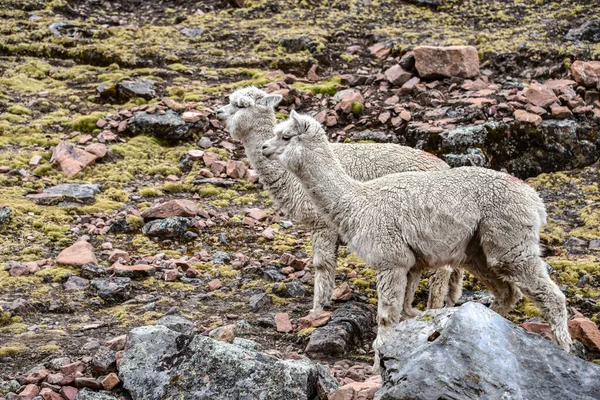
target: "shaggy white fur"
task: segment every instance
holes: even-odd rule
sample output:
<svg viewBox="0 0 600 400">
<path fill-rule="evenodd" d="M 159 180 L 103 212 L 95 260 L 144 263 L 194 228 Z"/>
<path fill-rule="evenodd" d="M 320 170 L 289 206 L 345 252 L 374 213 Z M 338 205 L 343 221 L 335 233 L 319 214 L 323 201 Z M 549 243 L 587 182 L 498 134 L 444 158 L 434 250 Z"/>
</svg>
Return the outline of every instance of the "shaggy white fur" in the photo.
<svg viewBox="0 0 600 400">
<path fill-rule="evenodd" d="M 521 297 L 521 290 L 538 306 L 546 318 L 559 345 L 568 350 L 571 342 L 567 326 L 567 313 L 564 295 L 550 278 L 540 254 L 539 231 L 546 220 L 545 206 L 533 188 L 508 174 L 477 167 L 465 167 L 427 172 L 411 172 L 388 175 L 368 182 L 359 182 L 347 174 L 329 145 L 323 128 L 315 119 L 292 112 L 289 120 L 275 129 L 275 136 L 263 145 L 263 156 L 278 161 L 288 170 L 298 177 L 313 202 L 332 224 L 338 227 L 338 231 L 352 249 L 371 266 L 377 266 L 378 312 L 378 334 L 373 346 L 376 352 L 388 335 L 392 325 L 400 320 L 401 314 L 398 304 L 403 304 L 408 275 L 427 267 L 440 268 L 446 265 L 458 266 L 465 262 L 467 268 L 491 290 L 495 297 L 492 309 L 505 316 Z"/>
<path fill-rule="evenodd" d="M 313 310 L 319 310 L 330 304 L 335 282 L 335 274 L 339 238 L 336 229 L 329 226 L 319 214 L 304 191 L 299 181 L 277 162 L 269 160 L 261 154 L 262 143 L 274 136 L 273 131 L 276 121 L 273 108 L 281 101 L 281 95 L 270 95 L 255 87 L 240 88 L 230 95 L 230 103 L 220 108 L 217 113 L 218 117 L 226 123 L 229 132 L 233 138 L 241 140 L 251 164 L 259 175 L 262 183 L 279 206 L 294 219 L 312 228 L 313 264 L 315 268 L 315 282 Z M 391 144 L 332 144 L 333 151 L 340 160 L 345 170 L 354 178 L 362 181 L 376 178 L 387 174 L 405 171 L 444 170 L 449 168 L 443 161 L 428 153 L 407 147 Z M 432 308 L 454 305 L 460 296 L 462 288 L 462 269 L 439 269 L 430 280 L 430 293 L 428 305 Z M 413 274 L 409 280 L 405 305 L 403 309 L 405 317 L 415 316 L 418 312 L 412 308 L 412 300 L 419 283 L 420 274 Z"/>
</svg>

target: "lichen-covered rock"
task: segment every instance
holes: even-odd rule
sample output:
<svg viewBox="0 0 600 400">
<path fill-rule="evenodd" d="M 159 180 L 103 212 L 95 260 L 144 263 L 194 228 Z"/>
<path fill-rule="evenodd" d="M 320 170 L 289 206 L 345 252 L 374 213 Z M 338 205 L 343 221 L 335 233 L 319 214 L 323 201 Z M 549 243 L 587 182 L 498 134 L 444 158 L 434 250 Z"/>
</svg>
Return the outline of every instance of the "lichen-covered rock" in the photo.
<svg viewBox="0 0 600 400">
<path fill-rule="evenodd" d="M 554 344 L 537 334 L 531 334 L 482 305 L 475 303 L 467 303 L 461 307 L 428 311 L 419 317 L 402 322 L 394 327 L 392 334 L 380 350 L 383 385 L 375 397 L 380 400 L 435 399 L 443 398 L 470 399 L 480 398 L 499 399 L 569 399 L 591 400 L 600 398 L 600 366 L 582 360 L 564 351 Z"/>
<path fill-rule="evenodd" d="M 600 20 L 590 20 L 585 22 L 580 26 L 576 28 L 569 30 L 565 36 L 565 39 L 570 40 L 583 40 L 593 42 L 600 42 Z"/>
<path fill-rule="evenodd" d="M 131 278 L 123 277 L 113 277 L 109 278 L 100 278 L 92 280 L 90 284 L 96 291 L 98 296 L 107 301 L 112 302 L 118 302 L 126 300 L 130 297 L 131 287 Z"/>
<path fill-rule="evenodd" d="M 108 392 L 101 392 L 92 390 L 87 388 L 84 388 L 78 391 L 76 396 L 75 396 L 74 400 L 118 400 L 119 398 L 112 394 Z"/>
<path fill-rule="evenodd" d="M 93 203 L 95 200 L 95 195 L 100 192 L 100 186 L 96 184 L 61 184 L 43 189 L 42 193 L 32 194 L 26 196 L 26 198 L 30 199 L 39 204 L 55 204 L 62 201 L 74 201 L 84 203 Z"/>
<path fill-rule="evenodd" d="M 0 224 L 4 223 L 6 221 L 10 218 L 11 214 L 11 210 L 8 206 L 2 205 L 0 205 Z"/>
<path fill-rule="evenodd" d="M 187 125 L 178 114 L 171 110 L 167 110 L 164 114 L 157 113 L 151 114 L 144 112 L 137 112 L 128 123 L 126 132 L 132 135 L 144 134 L 151 135 L 171 141 L 178 141 L 187 138 L 191 133 Z"/>
<path fill-rule="evenodd" d="M 156 96 L 154 84 L 156 83 L 152 80 L 142 79 L 128 79 L 118 83 L 117 89 L 121 97 L 128 99 L 138 97 L 150 100 Z"/>
<path fill-rule="evenodd" d="M 328 324 L 315 330 L 312 334 L 306 349 L 306 353 L 317 354 L 334 355 L 339 356 L 344 354 L 351 350 L 352 347 L 358 345 L 363 338 L 371 331 L 373 316 L 371 310 L 364 304 L 353 302 L 349 302 L 334 311 Z"/>
<path fill-rule="evenodd" d="M 134 400 L 143 399 L 173 398 L 198 400 L 221 399 L 298 399 L 307 400 L 320 399 L 320 393 L 331 391 L 338 386 L 326 368 L 309 360 L 280 360 L 271 356 L 228 343 L 216 341 L 203 335 L 190 336 L 171 330 L 164 325 L 138 327 L 132 330 L 128 336 L 127 347 L 120 365 L 120 378 Z"/>
<path fill-rule="evenodd" d="M 166 315 L 158 320 L 156 324 L 159 325 L 165 326 L 171 330 L 184 334 L 191 334 L 194 328 L 194 324 L 193 322 L 182 317 L 177 315 Z"/>
<path fill-rule="evenodd" d="M 187 231 L 192 225 L 190 218 L 180 217 L 168 217 L 164 219 L 154 220 L 149 222 L 142 228 L 142 232 L 148 236 L 155 236 L 162 239 L 167 238 L 181 238 L 185 237 Z"/>
</svg>

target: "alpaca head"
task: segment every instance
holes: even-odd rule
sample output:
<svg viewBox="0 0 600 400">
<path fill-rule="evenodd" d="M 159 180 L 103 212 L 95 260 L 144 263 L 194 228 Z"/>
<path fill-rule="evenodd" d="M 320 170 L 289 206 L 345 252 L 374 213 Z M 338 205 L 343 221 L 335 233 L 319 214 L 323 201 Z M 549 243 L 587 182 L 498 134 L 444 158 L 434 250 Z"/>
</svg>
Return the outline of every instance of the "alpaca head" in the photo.
<svg viewBox="0 0 600 400">
<path fill-rule="evenodd" d="M 300 171 L 311 153 L 317 153 L 326 154 L 329 148 L 326 134 L 322 126 L 318 121 L 311 117 L 306 115 L 300 115 L 292 111 L 289 119 L 278 124 L 274 129 L 275 137 L 265 142 L 262 148 L 263 155 L 271 160 L 277 160 L 287 169 L 293 172 Z"/>
<path fill-rule="evenodd" d="M 232 137 L 236 139 L 243 140 L 246 135 L 256 128 L 256 117 L 261 114 L 265 113 L 274 115 L 274 107 L 278 105 L 282 98 L 282 95 L 270 95 L 254 86 L 242 88 L 237 90 L 229 96 L 230 103 L 217 110 L 217 116 L 220 120 L 225 122 L 227 129 Z"/>
</svg>

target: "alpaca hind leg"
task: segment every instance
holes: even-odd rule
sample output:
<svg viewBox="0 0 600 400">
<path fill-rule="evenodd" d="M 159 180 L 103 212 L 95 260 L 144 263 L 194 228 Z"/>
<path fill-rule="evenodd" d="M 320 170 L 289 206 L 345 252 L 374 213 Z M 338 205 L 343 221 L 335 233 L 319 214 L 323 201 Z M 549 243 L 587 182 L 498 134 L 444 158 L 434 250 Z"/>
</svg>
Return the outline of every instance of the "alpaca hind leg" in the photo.
<svg viewBox="0 0 600 400">
<path fill-rule="evenodd" d="M 453 269 L 448 285 L 448 292 L 445 303 L 445 307 L 453 307 L 457 303 L 460 298 L 462 294 L 463 278 L 464 272 L 462 268 L 457 267 Z"/>
<path fill-rule="evenodd" d="M 313 263 L 315 270 L 313 308 L 311 311 L 319 311 L 331 305 L 331 299 L 335 285 L 335 277 L 337 260 L 338 242 L 338 236 L 336 232 L 326 228 L 315 229 L 312 234 Z"/>
<path fill-rule="evenodd" d="M 480 250 L 471 256 L 471 266 L 470 271 L 484 284 L 486 288 L 492 292 L 494 299 L 491 309 L 505 317 L 509 312 L 513 310 L 516 304 L 522 297 L 520 290 L 513 282 L 506 281 L 492 268 L 488 266 L 486 257 Z"/>
<path fill-rule="evenodd" d="M 412 268 L 409 272 L 407 276 L 407 283 L 404 302 L 402 314 L 403 314 L 402 319 L 408 319 L 413 318 L 420 314 L 420 311 L 417 309 L 412 307 L 412 305 L 416 291 L 420 282 L 421 276 L 421 269 Z"/>
<path fill-rule="evenodd" d="M 445 266 L 436 270 L 434 274 L 430 277 L 429 294 L 427 308 L 430 309 L 436 309 L 444 307 L 444 301 L 448 294 L 449 287 L 449 283 L 452 273 L 452 268 L 449 266 Z"/>
<path fill-rule="evenodd" d="M 533 301 L 540 310 L 549 324 L 551 329 L 558 344 L 564 349 L 569 351 L 572 341 L 568 329 L 568 316 L 565 295 L 561 292 L 559 288 L 550 278 L 548 274 L 543 261 L 538 256 L 533 256 L 525 261 L 521 262 L 510 277 L 521 289 L 526 296 Z"/>
<path fill-rule="evenodd" d="M 407 273 L 406 269 L 380 267 L 377 271 L 377 276 L 378 308 L 377 321 L 378 325 L 377 336 L 373 344 L 373 349 L 375 353 L 374 364 L 374 372 L 379 371 L 380 366 L 378 350 L 385 341 L 390 335 L 393 324 L 398 323 L 401 319 L 407 282 Z"/>
</svg>

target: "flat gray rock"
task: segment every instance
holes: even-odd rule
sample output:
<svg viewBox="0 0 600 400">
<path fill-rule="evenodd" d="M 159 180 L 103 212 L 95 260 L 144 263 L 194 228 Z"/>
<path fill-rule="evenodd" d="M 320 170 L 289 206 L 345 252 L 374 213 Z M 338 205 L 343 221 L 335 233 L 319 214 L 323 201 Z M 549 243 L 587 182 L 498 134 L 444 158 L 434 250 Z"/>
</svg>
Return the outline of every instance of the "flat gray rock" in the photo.
<svg viewBox="0 0 600 400">
<path fill-rule="evenodd" d="M 55 186 L 46 188 L 40 193 L 27 195 L 26 198 L 30 199 L 39 204 L 55 204 L 62 201 L 73 201 L 81 203 L 93 203 L 95 200 L 95 195 L 100 192 L 100 186 L 96 184 L 60 184 Z"/>
<path fill-rule="evenodd" d="M 600 366 L 580 359 L 564 351 L 540 335 L 529 333 L 479 303 L 467 303 L 461 307 L 428 311 L 420 316 L 396 325 L 391 336 L 380 350 L 383 373 L 383 385 L 374 398 L 378 400 L 483 399 L 540 400 L 560 399 L 587 400 L 600 399 Z"/>
</svg>

